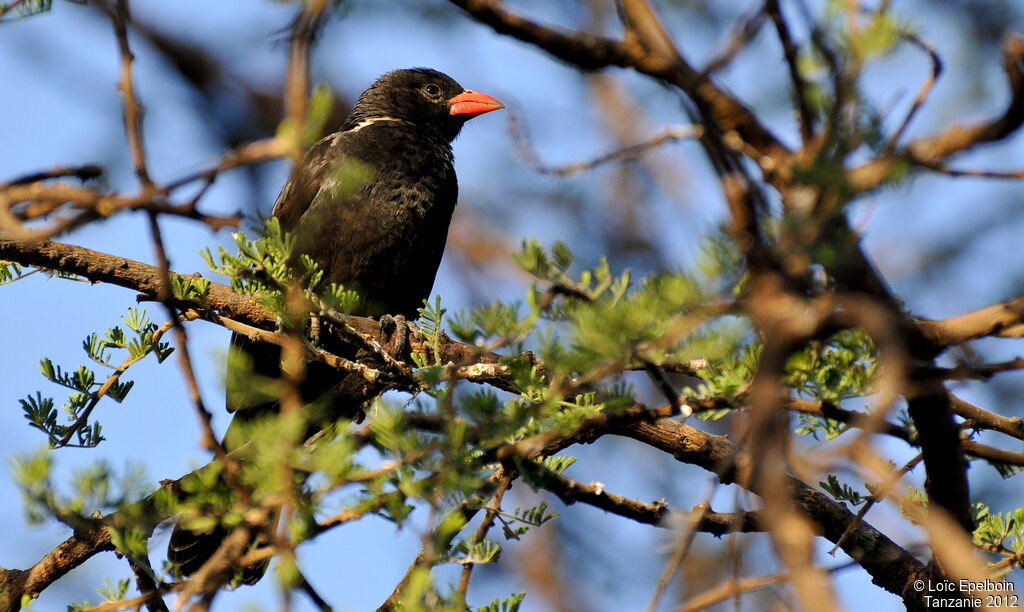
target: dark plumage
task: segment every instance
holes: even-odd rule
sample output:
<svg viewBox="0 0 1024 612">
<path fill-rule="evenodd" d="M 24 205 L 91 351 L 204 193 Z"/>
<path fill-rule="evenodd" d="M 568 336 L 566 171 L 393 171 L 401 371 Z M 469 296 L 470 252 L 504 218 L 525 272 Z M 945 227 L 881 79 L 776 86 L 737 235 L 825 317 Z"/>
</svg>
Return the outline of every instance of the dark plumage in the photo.
<svg viewBox="0 0 1024 612">
<path fill-rule="evenodd" d="M 486 95 L 465 89 L 444 73 L 423 68 L 387 72 L 362 93 L 340 130 L 315 144 L 293 170 L 272 211 L 284 230 L 296 233 L 296 254 L 307 254 L 324 269 L 324 283 L 335 282 L 359 291 L 362 302 L 357 314 L 373 316 L 396 315 L 413 318 L 432 286 L 442 255 L 458 189 L 450 144 L 469 118 L 503 107 L 500 102 Z M 315 362 L 307 365 L 306 377 L 301 390 L 304 402 L 327 398 L 316 405 L 327 407 L 327 414 L 310 415 L 311 432 L 327 422 L 356 415 L 365 401 L 380 391 L 366 388 L 365 381 Z M 215 552 L 226 533 L 219 529 L 208 535 L 174 527 L 167 556 L 186 575 L 195 572 Z M 236 334 L 232 339 L 232 356 L 228 367 L 239 367 L 239 356 L 248 356 L 256 375 L 280 378 L 280 349 L 274 345 L 256 342 Z M 227 407 L 236 414 L 225 440 L 228 450 L 241 445 L 235 424 L 276 412 L 276 403 L 252 398 L 245 389 L 228 387 Z M 261 578 L 266 565 L 247 569 L 244 581 L 251 583 Z M 324 346 L 327 350 L 352 357 L 351 349 L 341 346 Z"/>
</svg>

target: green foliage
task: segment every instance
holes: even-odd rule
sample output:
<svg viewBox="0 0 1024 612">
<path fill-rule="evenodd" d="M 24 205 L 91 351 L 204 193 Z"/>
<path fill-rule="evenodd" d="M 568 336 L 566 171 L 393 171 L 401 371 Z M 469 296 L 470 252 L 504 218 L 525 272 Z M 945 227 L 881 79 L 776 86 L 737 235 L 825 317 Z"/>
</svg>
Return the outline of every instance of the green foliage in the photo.
<svg viewBox="0 0 1024 612">
<path fill-rule="evenodd" d="M 326 83 L 319 83 L 314 86 L 309 99 L 307 116 L 301 134 L 295 122 L 289 117 L 282 120 L 277 129 L 277 136 L 290 144 L 291 148 L 298 150 L 303 150 L 319 140 L 330 117 L 334 102 L 332 90 Z"/>
<path fill-rule="evenodd" d="M 797 424 L 793 431 L 799 435 L 810 436 L 818 439 L 819 432 L 824 434 L 826 440 L 832 440 L 849 429 L 846 424 L 840 421 L 822 416 L 802 413 L 796 415 Z"/>
<path fill-rule="evenodd" d="M 53 481 L 53 455 L 44 449 L 35 452 L 17 455 L 11 461 L 13 479 L 21 492 L 24 510 L 29 521 L 37 524 L 54 518 L 76 529 L 90 526 L 93 514 L 122 510 L 135 503 L 151 490 L 152 486 L 146 479 L 144 469 L 141 465 L 129 465 L 120 476 L 105 462 L 98 462 L 73 472 L 69 494 L 60 493 Z M 122 540 L 126 547 L 117 549 L 123 552 L 135 552 L 138 546 L 129 538 Z"/>
<path fill-rule="evenodd" d="M 334 201 L 343 201 L 347 198 L 357 195 L 373 178 L 373 168 L 358 159 L 352 158 L 345 158 L 334 162 L 329 171 L 328 178 L 323 188 L 328 189 Z"/>
<path fill-rule="evenodd" d="M 528 273 L 552 285 L 546 293 L 535 286 L 527 296 L 527 303 L 532 315 L 525 320 L 493 306 L 475 311 L 473 319 L 488 324 L 477 331 L 479 336 L 523 337 L 525 328 L 540 316 L 563 325 L 564 334 L 547 333 L 535 334 L 538 352 L 550 370 L 562 370 L 566 375 L 579 374 L 610 363 L 644 359 L 657 364 L 690 356 L 687 347 L 690 341 L 707 345 L 710 337 L 721 336 L 727 325 L 709 324 L 708 306 L 731 293 L 740 279 L 719 273 L 732 253 L 711 242 L 698 273 L 672 272 L 652 275 L 634 286 L 628 270 L 617 276 L 611 272 L 606 261 L 602 260 L 593 269 L 583 270 L 575 280 L 567 272 L 574 258 L 564 244 L 556 243 L 548 254 L 535 240 L 525 242 L 515 259 Z M 474 337 L 464 329 L 460 329 L 461 337 Z M 555 295 L 564 296 L 561 301 L 550 298 Z"/>
<path fill-rule="evenodd" d="M 118 580 L 117 586 L 113 585 L 108 578 L 104 578 L 104 587 L 98 589 L 98 593 L 108 601 L 117 601 L 125 598 L 127 593 L 128 588 L 131 582 L 130 578 L 126 577 Z"/>
<path fill-rule="evenodd" d="M 500 545 L 488 539 L 478 542 L 470 542 L 463 540 L 459 542 L 454 548 L 455 556 L 452 558 L 459 563 L 466 564 L 484 564 L 497 562 L 500 556 L 502 549 Z"/>
<path fill-rule="evenodd" d="M 516 507 L 513 513 L 502 512 L 496 513 L 496 518 L 502 525 L 504 535 L 507 540 L 517 540 L 532 527 L 540 526 L 558 516 L 557 512 L 549 513 L 546 502 L 541 502 L 536 506 L 524 509 Z"/>
<path fill-rule="evenodd" d="M 890 52 L 905 38 L 908 32 L 906 28 L 898 22 L 896 14 L 892 11 L 871 11 L 857 29 L 840 26 L 835 26 L 841 44 L 840 48 L 847 53 L 855 64 L 861 65 L 870 60 Z M 846 18 L 849 9 L 842 0 L 832 0 L 827 4 L 826 19 L 833 24 Z"/>
<path fill-rule="evenodd" d="M 737 348 L 713 361 L 707 361 L 707 365 L 696 372 L 702 381 L 696 389 L 688 387 L 683 389 L 683 395 L 692 399 L 721 398 L 739 403 L 745 395 L 751 382 L 759 360 L 762 347 L 759 343 L 752 343 Z M 696 416 L 703 420 L 718 420 L 733 410 L 730 406 L 713 410 L 697 412 Z M 735 347 L 738 343 L 738 338 L 728 338 L 721 334 L 713 334 L 713 336 L 722 338 L 722 342 L 729 346 Z"/>
<path fill-rule="evenodd" d="M 521 303 L 491 303 L 459 314 L 451 324 L 454 334 L 487 349 L 512 353 L 503 363 L 516 393 L 453 384 L 452 370 L 438 358 L 445 312 L 440 297 L 424 302 L 419 321 L 428 350 L 414 357 L 420 386 L 406 401 L 377 400 L 368 414 L 369 422 L 357 442 L 349 421 L 335 423 L 304 444 L 315 415 L 328 414 L 329 406 L 316 402 L 302 409 L 234 421 L 224 443 L 240 461 L 238 470 L 228 473 L 217 460 L 181 480 L 177 493 L 162 492 L 151 501 L 161 514 L 177 514 L 180 525 L 202 532 L 238 526 L 251 508 L 286 494 L 291 510 L 286 528 L 296 545 L 330 527 L 324 516 L 345 515 L 338 523 L 372 513 L 403 526 L 416 508 L 428 507 L 435 527 L 425 538 L 432 553 L 428 566 L 445 563 L 494 563 L 503 547 L 490 539 L 467 539 L 465 507 L 482 509 L 495 491 L 496 449 L 531 436 L 574 433 L 584 419 L 641 404 L 629 374 L 656 365 L 668 371 L 694 372 L 701 380 L 681 393 L 694 401 L 708 399 L 715 408 L 698 414 L 713 420 L 744 406 L 762 349 L 748 320 L 726 307 L 743 291 L 744 273 L 735 248 L 721 235 L 709 241 L 694 270 L 676 270 L 634 280 L 627 271 L 615 275 L 604 260 L 575 274 L 572 254 L 563 243 L 546 250 L 535 241 L 527 241 L 516 259 L 537 280 Z M 257 240 L 235 233 L 236 252 L 203 253 L 212 270 L 228 277 L 234 290 L 254 297 L 275 312 L 288 330 L 306 330 L 312 315 L 337 319 L 359 304 L 358 295 L 339 286 L 323 286 L 323 272 L 308 258 L 292 258 L 295 241 L 271 218 Z M 145 555 L 148 518 L 102 464 L 76 475 L 75 491 L 62 497 L 53 489 L 48 456 L 27 457 L 15 466 L 29 513 L 77 524 L 93 508 L 119 508 L 130 518 L 110 530 L 118 550 L 128 555 Z M 871 340 L 859 330 L 847 330 L 798 352 L 787 365 L 787 381 L 795 395 L 834 403 L 869 393 L 878 362 Z M 124 350 L 132 360 L 154 352 L 162 360 L 168 349 L 152 342 L 154 327 L 144 314 L 134 310 L 124 319 L 130 332 L 115 328 L 82 343 L 92 362 L 115 370 L 113 353 Z M 415 570 L 402 594 L 402 610 L 464 610 L 459 593 L 435 586 L 428 567 Z M 505 539 L 512 540 L 558 516 L 543 502 L 531 508 L 493 511 Z M 573 465 L 575 457 L 555 455 L 533 459 L 514 457 L 528 483 L 540 487 Z M 88 399 L 102 379 L 84 366 L 68 371 L 46 360 L 41 369 L 50 380 Z M 283 396 L 284 383 L 256 378 L 249 363 L 233 362 L 231 389 L 248 389 L 264 400 Z M 38 394 L 23 401 L 34 425 L 58 440 L 65 433 L 53 400 Z M 199 277 L 174 277 L 175 295 L 205 307 L 211 284 Z M 858 506 L 868 497 L 830 476 L 820 485 L 834 497 Z M 300 568 L 292 562 L 280 565 L 279 579 L 286 589 L 299 583 Z M 842 425 L 827 420 L 803 425 L 803 433 L 837 434 Z M 516 610 L 523 598 L 521 593 L 486 605 L 481 610 Z M 106 393 L 119 400 L 131 389 L 131 382 L 114 381 Z M 85 442 L 100 438 L 98 424 L 83 426 Z M 382 460 L 370 467 L 365 445 L 370 445 Z M 69 400 L 72 414 L 81 416 L 84 404 Z"/>
<path fill-rule="evenodd" d="M 358 293 L 335 283 L 323 284 L 323 270 L 309 257 L 303 254 L 296 262 L 292 257 L 296 239 L 294 235 L 283 231 L 277 218 L 273 217 L 266 220 L 259 238 L 251 240 L 242 232 L 232 233 L 238 251 L 233 254 L 219 246 L 216 257 L 208 247 L 199 253 L 213 272 L 228 277 L 232 288 L 235 292 L 255 297 L 261 304 L 281 317 L 285 325 L 292 329 L 304 329 L 309 323 L 311 310 L 318 310 L 317 315 L 340 318 L 357 308 L 360 303 Z M 285 296 L 291 288 L 299 291 L 310 309 L 289 307 Z"/>
<path fill-rule="evenodd" d="M 838 501 L 846 501 L 855 506 L 865 502 L 868 496 L 862 494 L 846 484 L 841 483 L 835 475 L 829 474 L 827 478 L 827 482 L 818 482 L 822 489 Z"/>
<path fill-rule="evenodd" d="M 919 523 L 917 517 L 922 514 L 927 512 L 928 506 L 928 495 L 922 490 L 913 486 L 908 486 L 908 494 L 899 500 L 901 516 L 917 524 Z"/>
<path fill-rule="evenodd" d="M 973 533 L 973 539 L 974 543 L 987 549 L 992 550 L 1005 551 L 1012 554 L 1020 554 L 1024 549 L 1024 508 L 1018 508 L 1005 514 L 999 513 L 994 513 L 984 504 L 979 503 L 974 505 L 974 518 L 976 527 Z M 1014 568 L 1012 563 L 1000 574 L 1004 574 Z M 1015 565 L 1022 565 L 1020 561 Z"/>
<path fill-rule="evenodd" d="M 876 153 L 884 152 L 890 141 L 883 129 L 884 112 L 877 110 L 860 88 L 861 75 L 868 64 L 889 54 L 915 34 L 909 24 L 901 23 L 892 9 L 864 11 L 857 16 L 857 27 L 850 27 L 850 13 L 856 10 L 843 0 L 829 0 L 818 33 L 818 40 L 830 50 L 826 54 L 818 44 L 805 46 L 798 60 L 798 69 L 808 85 L 805 89 L 805 102 L 820 123 L 827 124 L 828 138 L 819 154 L 802 166 L 792 168 L 795 181 L 816 187 L 836 196 L 835 204 L 843 206 L 854 194 L 845 171 L 849 155 L 864 146 Z M 909 175 L 910 166 L 903 161 L 896 161 L 889 167 L 885 185 L 896 185 Z M 841 253 L 815 253 L 810 258 L 831 271 L 832 267 L 818 256 L 840 262 L 845 261 Z M 800 225 L 809 221 L 801 215 L 791 215 L 785 221 L 792 231 L 799 231 Z M 802 240 L 804 244 L 822 245 L 831 248 L 842 241 Z M 825 214 L 835 214 L 838 209 L 834 208 Z"/>
<path fill-rule="evenodd" d="M 175 296 L 183 300 L 193 301 L 205 307 L 208 307 L 208 297 L 211 285 L 210 281 L 197 275 L 193 276 L 185 276 L 177 274 L 170 274 L 172 290 Z"/>
<path fill-rule="evenodd" d="M 399 456 L 407 455 L 418 449 L 421 440 L 415 432 L 404 426 L 404 413 L 401 406 L 378 401 L 373 408 L 373 417 L 371 421 L 371 426 L 375 441 L 382 447 Z"/>
<path fill-rule="evenodd" d="M 131 578 L 120 578 L 115 586 L 108 577 L 104 577 L 104 586 L 97 588 L 98 593 L 103 599 L 100 603 L 121 601 L 127 598 L 128 589 L 131 583 Z M 92 609 L 97 606 L 87 600 L 79 603 L 73 603 L 67 606 L 67 612 L 80 612 Z"/>
<path fill-rule="evenodd" d="M 534 275 L 538 278 L 554 284 L 563 284 L 567 287 L 571 287 L 575 284 L 567 278 L 566 273 L 575 258 L 565 243 L 560 241 L 555 242 L 552 246 L 549 254 L 534 237 L 522 242 L 520 253 L 513 255 L 513 260 L 524 270 Z"/>
<path fill-rule="evenodd" d="M 458 595 L 453 592 L 442 594 L 432 584 L 429 568 L 419 567 L 413 571 L 401 594 L 397 609 L 403 612 L 464 612 L 465 606 L 460 604 Z"/>
<path fill-rule="evenodd" d="M 517 612 L 526 594 L 525 592 L 517 592 L 506 598 L 493 600 L 490 604 L 478 608 L 476 612 Z"/>
<path fill-rule="evenodd" d="M 305 137 L 305 142 L 310 145 L 317 140 L 327 126 L 327 122 L 330 118 L 334 103 L 333 94 L 330 85 L 324 82 L 320 82 L 315 85 L 310 96 L 308 114 L 306 126 L 307 130 Z"/>
<path fill-rule="evenodd" d="M 267 219 L 258 239 L 248 240 L 244 232 L 231 233 L 239 252 L 232 254 L 222 247 L 218 247 L 218 256 L 216 260 L 209 248 L 199 252 L 212 271 L 228 276 L 233 290 L 238 293 L 256 296 L 264 295 L 273 296 L 279 295 L 282 287 L 291 284 L 298 284 L 289 261 L 295 242 L 294 236 L 281 231 L 279 219 L 272 217 Z"/>
<path fill-rule="evenodd" d="M 38 270 L 31 270 L 26 272 L 24 268 L 18 264 L 12 262 L 0 261 L 0 286 L 14 282 L 30 275 Z"/>
<path fill-rule="evenodd" d="M 496 301 L 488 304 L 462 311 L 449 320 L 449 328 L 453 335 L 461 341 L 481 346 L 489 339 L 498 339 L 497 344 L 502 345 L 523 342 L 533 330 L 536 320 L 533 316 L 520 317 L 521 303 L 506 304 Z"/>
<path fill-rule="evenodd" d="M 283 556 L 276 565 L 275 570 L 279 585 L 284 589 L 293 589 L 301 585 L 302 579 L 301 573 L 295 561 L 294 557 L 288 556 Z"/>
<path fill-rule="evenodd" d="M 870 393 L 872 379 L 877 370 L 876 350 L 869 336 L 861 330 L 850 329 L 841 331 L 823 342 L 812 342 L 801 351 L 792 355 L 787 363 L 786 370 L 789 385 L 800 394 L 814 401 L 837 403 L 845 399 Z"/>
<path fill-rule="evenodd" d="M 23 500 L 23 508 L 30 523 L 38 524 L 52 516 L 49 511 L 51 504 L 47 503 L 53 496 L 50 474 L 51 468 L 51 455 L 43 450 L 33 453 L 14 457 L 11 461 L 13 479 L 21 488 Z"/>
<path fill-rule="evenodd" d="M 83 279 L 76 274 L 60 270 L 32 269 L 26 271 L 25 267 L 19 264 L 0 260 L 0 286 L 12 283 L 40 272 L 49 277 L 53 277 L 84 282 L 90 281 Z M 2 14 L 2 7 L 0 7 L 0 23 L 3 23 Z"/>
<path fill-rule="evenodd" d="M 416 309 L 419 314 L 418 325 L 433 355 L 434 362 L 430 364 L 428 356 L 419 353 L 413 353 L 413 359 L 418 367 L 424 368 L 430 365 L 441 366 L 439 348 L 442 331 L 441 327 L 444 314 L 448 311 L 441 306 L 441 298 L 439 294 L 435 299 L 435 303 L 431 305 L 428 299 L 423 299 L 424 307 Z"/>
<path fill-rule="evenodd" d="M 37 15 L 49 11 L 52 5 L 52 0 L 24 0 L 21 2 L 0 4 L 0 22 Z M 72 0 L 81 3 L 85 0 Z M 13 13 L 14 18 L 8 16 Z"/>
<path fill-rule="evenodd" d="M 173 348 L 158 339 L 158 326 L 149 319 L 144 310 L 133 306 L 122 319 L 131 334 L 116 326 L 108 329 L 102 338 L 96 332 L 86 337 L 82 345 L 90 361 L 114 371 L 108 379 L 100 380 L 92 369 L 82 364 L 70 372 L 45 357 L 41 359 L 39 368 L 46 379 L 71 391 L 61 408 L 65 416 L 62 422 L 53 397 L 43 397 L 40 391 L 19 401 L 29 425 L 47 434 L 51 447 L 67 446 L 94 447 L 103 440 L 101 424 L 97 421 L 87 422 L 91 411 L 102 396 L 109 396 L 120 404 L 134 385 L 133 381 L 123 380 L 119 376 L 128 368 L 152 353 L 160 363 L 173 352 Z M 127 352 L 127 359 L 117 367 L 112 363 L 113 351 Z M 78 441 L 72 444 L 70 436 Z"/>
<path fill-rule="evenodd" d="M 876 350 L 868 335 L 860 330 L 851 329 L 841 331 L 823 342 L 812 342 L 801 351 L 791 356 L 786 366 L 787 382 L 801 396 L 820 403 L 827 402 L 836 405 L 842 400 L 865 395 L 872 391 L 871 384 L 878 368 Z M 833 439 L 847 429 L 845 423 L 819 415 L 797 414 L 798 424 L 795 431 L 799 434 L 817 436 L 819 431 L 825 434 L 826 439 Z"/>
</svg>

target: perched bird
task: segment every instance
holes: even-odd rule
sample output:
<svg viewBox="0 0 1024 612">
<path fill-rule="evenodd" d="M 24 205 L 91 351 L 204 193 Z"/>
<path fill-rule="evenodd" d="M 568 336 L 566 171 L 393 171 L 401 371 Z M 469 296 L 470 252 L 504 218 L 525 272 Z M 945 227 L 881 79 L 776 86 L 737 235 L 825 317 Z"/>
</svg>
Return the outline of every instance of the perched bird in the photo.
<svg viewBox="0 0 1024 612">
<path fill-rule="evenodd" d="M 361 304 L 354 314 L 412 319 L 431 289 L 440 261 L 458 195 L 451 145 L 468 119 L 504 107 L 493 97 L 461 87 L 454 79 L 434 69 L 418 68 L 386 72 L 362 93 L 339 131 L 317 142 L 294 168 L 271 211 L 283 230 L 296 234 L 295 258 L 305 253 L 324 269 L 323 283 L 337 283 L 360 292 Z M 326 407 L 326 414 L 308 415 L 312 430 L 338 418 L 355 416 L 371 396 L 360 376 L 337 371 L 319 362 L 310 362 L 301 389 L 302 400 Z M 228 531 L 218 527 L 211 533 L 193 532 L 175 525 L 168 548 L 168 558 L 184 576 L 197 571 L 218 548 Z M 237 334 L 233 338 L 229 368 L 251 368 L 254 374 L 274 379 L 281 376 L 281 350 L 276 345 L 254 341 Z M 277 402 L 249 394 L 243 386 L 228 385 L 227 409 L 236 413 L 224 442 L 229 451 L 243 444 L 237 424 L 277 412 Z M 246 569 L 242 581 L 253 584 L 264 574 L 265 564 Z M 324 346 L 328 351 L 354 356 L 350 347 Z"/>
</svg>

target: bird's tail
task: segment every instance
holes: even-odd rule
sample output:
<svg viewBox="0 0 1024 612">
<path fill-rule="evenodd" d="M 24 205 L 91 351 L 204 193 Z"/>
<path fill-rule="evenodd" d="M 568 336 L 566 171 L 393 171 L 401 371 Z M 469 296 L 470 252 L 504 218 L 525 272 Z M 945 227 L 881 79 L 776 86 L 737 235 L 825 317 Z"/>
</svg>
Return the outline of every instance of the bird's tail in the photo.
<svg viewBox="0 0 1024 612">
<path fill-rule="evenodd" d="M 264 419 L 275 418 L 279 411 L 278 399 L 252 391 L 253 378 L 275 379 L 280 377 L 280 347 L 250 340 L 236 333 L 232 339 L 228 379 L 227 407 L 235 415 L 224 437 L 225 448 L 230 452 L 237 450 L 248 441 L 247 426 Z M 323 363 L 309 362 L 300 391 L 304 403 L 303 414 L 307 421 L 303 439 L 307 439 L 340 418 L 358 419 L 363 405 L 381 392 L 381 388 L 369 384 L 360 375 L 337 370 Z M 194 531 L 176 523 L 172 531 L 167 553 L 168 561 L 175 564 L 178 575 L 187 576 L 198 571 L 216 552 L 232 531 L 219 525 L 208 532 Z M 253 584 L 262 578 L 269 564 L 269 560 L 242 569 L 240 583 Z M 278 522 L 279 513 L 275 513 L 264 533 L 275 533 Z M 238 384 L 231 384 L 232 370 L 243 373 Z M 265 544 L 266 537 L 258 535 L 250 544 Z M 344 355 L 343 348 L 327 345 L 328 349 Z M 215 487 L 228 487 L 222 480 Z"/>
<path fill-rule="evenodd" d="M 222 527 L 218 526 L 208 533 L 192 531 L 177 523 L 172 530 L 167 552 L 168 561 L 175 565 L 175 572 L 180 576 L 188 576 L 197 572 L 216 552 L 230 532 Z M 270 560 L 268 559 L 243 568 L 236 582 L 242 584 L 253 585 L 261 579 L 269 566 Z M 259 544 L 261 540 L 257 539 L 252 543 Z"/>
</svg>

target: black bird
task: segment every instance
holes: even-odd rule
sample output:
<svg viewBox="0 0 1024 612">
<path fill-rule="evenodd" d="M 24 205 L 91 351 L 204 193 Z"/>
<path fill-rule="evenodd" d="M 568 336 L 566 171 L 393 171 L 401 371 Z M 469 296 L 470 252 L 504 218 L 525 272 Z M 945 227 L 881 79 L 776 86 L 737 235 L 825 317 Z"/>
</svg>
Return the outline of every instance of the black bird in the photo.
<svg viewBox="0 0 1024 612">
<path fill-rule="evenodd" d="M 362 93 L 339 131 L 317 142 L 295 167 L 271 211 L 283 230 L 296 233 L 295 258 L 305 253 L 324 270 L 323 284 L 334 282 L 359 291 L 362 303 L 354 314 L 382 317 L 413 318 L 433 285 L 458 196 L 451 144 L 468 119 L 503 107 L 501 102 L 485 94 L 465 89 L 446 74 L 423 67 L 386 72 Z M 371 396 L 360 376 L 340 372 L 317 362 L 310 362 L 300 390 L 304 401 L 327 407 L 325 414 L 307 415 L 311 432 L 340 417 L 354 417 Z M 168 558 L 184 576 L 195 572 L 211 557 L 228 533 L 221 527 L 210 533 L 193 532 L 175 525 L 168 548 Z M 270 378 L 281 377 L 280 349 L 276 345 L 257 342 L 236 334 L 233 338 L 229 368 L 250 367 L 255 374 Z M 237 424 L 278 412 L 277 402 L 257 397 L 229 383 L 226 401 L 228 410 L 236 413 L 224 441 L 229 451 L 241 445 Z M 242 581 L 254 584 L 263 574 L 267 564 L 246 568 Z M 328 351 L 355 356 L 348 347 L 325 346 Z"/>
</svg>

